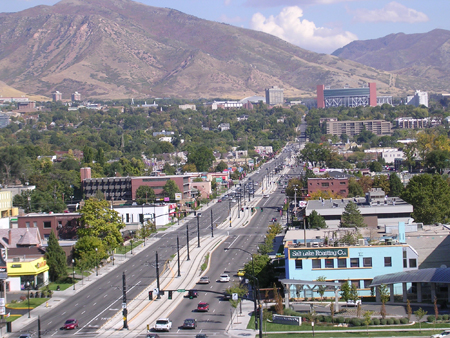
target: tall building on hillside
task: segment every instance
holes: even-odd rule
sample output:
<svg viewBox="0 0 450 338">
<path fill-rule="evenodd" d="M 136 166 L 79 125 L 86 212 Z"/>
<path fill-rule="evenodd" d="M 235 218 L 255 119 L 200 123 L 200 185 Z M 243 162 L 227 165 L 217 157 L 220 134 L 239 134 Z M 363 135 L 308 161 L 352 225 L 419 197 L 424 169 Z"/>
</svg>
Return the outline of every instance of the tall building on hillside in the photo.
<svg viewBox="0 0 450 338">
<path fill-rule="evenodd" d="M 420 90 L 416 90 L 415 94 L 412 96 L 407 96 L 406 103 L 408 105 L 415 105 L 413 106 L 418 107 L 421 105 L 428 107 L 428 96 L 427 92 L 421 92 Z"/>
<path fill-rule="evenodd" d="M 52 98 L 54 102 L 59 101 L 63 100 L 62 99 L 62 93 L 58 91 L 56 91 L 52 93 Z"/>
<path fill-rule="evenodd" d="M 277 86 L 272 86 L 272 87 L 265 90 L 266 100 L 266 104 L 270 105 L 274 105 L 283 104 L 284 102 L 284 89 Z"/>
<path fill-rule="evenodd" d="M 71 96 L 72 101 L 81 101 L 81 94 L 77 92 L 74 92 Z"/>
<path fill-rule="evenodd" d="M 317 107 L 320 108 L 336 107 L 343 106 L 347 107 L 370 106 L 376 106 L 377 102 L 376 83 L 368 83 L 369 87 L 355 88 L 351 88 L 331 89 L 322 85 L 317 85 Z"/>
</svg>

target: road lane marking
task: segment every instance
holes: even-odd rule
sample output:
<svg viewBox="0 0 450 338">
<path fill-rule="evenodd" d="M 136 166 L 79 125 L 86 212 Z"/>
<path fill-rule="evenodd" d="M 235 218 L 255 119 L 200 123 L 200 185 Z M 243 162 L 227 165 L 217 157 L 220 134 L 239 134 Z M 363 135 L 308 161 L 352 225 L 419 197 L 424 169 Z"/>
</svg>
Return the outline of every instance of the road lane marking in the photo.
<svg viewBox="0 0 450 338">
<path fill-rule="evenodd" d="M 67 312 L 63 312 L 62 315 L 63 315 Z"/>
</svg>

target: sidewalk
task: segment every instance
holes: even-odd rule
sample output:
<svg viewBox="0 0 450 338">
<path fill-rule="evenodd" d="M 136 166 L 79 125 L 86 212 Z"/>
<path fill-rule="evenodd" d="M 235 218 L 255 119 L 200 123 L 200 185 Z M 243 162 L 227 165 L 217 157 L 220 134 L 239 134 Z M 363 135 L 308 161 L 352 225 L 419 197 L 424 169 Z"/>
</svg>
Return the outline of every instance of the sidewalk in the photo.
<svg viewBox="0 0 450 338">
<path fill-rule="evenodd" d="M 255 337 L 258 333 L 258 331 L 250 329 L 246 329 L 250 321 L 252 314 L 254 310 L 254 302 L 250 300 L 242 300 L 242 315 L 239 306 L 238 306 L 234 314 L 234 316 L 230 322 L 228 327 L 226 331 L 229 337 L 244 337 L 242 336 Z"/>
</svg>

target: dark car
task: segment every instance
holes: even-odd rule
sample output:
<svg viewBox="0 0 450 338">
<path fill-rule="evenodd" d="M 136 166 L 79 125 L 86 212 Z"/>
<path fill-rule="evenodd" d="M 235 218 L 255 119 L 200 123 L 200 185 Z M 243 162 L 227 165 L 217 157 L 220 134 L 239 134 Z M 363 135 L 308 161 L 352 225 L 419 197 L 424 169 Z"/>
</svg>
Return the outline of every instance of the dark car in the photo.
<svg viewBox="0 0 450 338">
<path fill-rule="evenodd" d="M 159 335 L 154 333 L 149 333 L 151 334 L 147 334 L 146 338 L 160 338 L 160 337 Z"/>
<path fill-rule="evenodd" d="M 188 297 L 191 298 L 197 298 L 198 296 L 198 291 L 194 289 L 190 290 L 188 292 Z"/>
<path fill-rule="evenodd" d="M 185 329 L 195 329 L 197 327 L 197 323 L 196 319 L 185 319 L 182 327 Z"/>
<path fill-rule="evenodd" d="M 200 302 L 197 307 L 197 311 L 202 312 L 208 312 L 209 310 L 209 304 L 205 302 Z"/>
<path fill-rule="evenodd" d="M 272 218 L 271 222 L 272 221 L 273 222 L 277 222 L 277 218 Z"/>
<path fill-rule="evenodd" d="M 207 338 L 207 335 L 205 334 L 197 334 L 195 338 Z"/>
<path fill-rule="evenodd" d="M 64 329 L 68 330 L 69 329 L 73 329 L 78 328 L 79 325 L 77 320 L 75 319 L 68 319 L 64 324 Z"/>
</svg>

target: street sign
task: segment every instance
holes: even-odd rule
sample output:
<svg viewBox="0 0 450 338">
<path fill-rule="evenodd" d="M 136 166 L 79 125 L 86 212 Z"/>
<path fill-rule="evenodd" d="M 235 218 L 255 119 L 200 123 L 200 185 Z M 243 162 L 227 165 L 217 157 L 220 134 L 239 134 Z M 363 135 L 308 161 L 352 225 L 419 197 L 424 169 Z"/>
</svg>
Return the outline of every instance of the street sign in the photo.
<svg viewBox="0 0 450 338">
<path fill-rule="evenodd" d="M 232 296 L 232 300 L 237 301 L 238 299 L 238 294 L 237 293 L 233 293 Z"/>
<path fill-rule="evenodd" d="M 127 303 L 122 303 L 122 309 L 126 309 L 127 307 Z"/>
<path fill-rule="evenodd" d="M 186 292 L 186 290 L 184 289 L 178 289 L 177 292 Z"/>
<path fill-rule="evenodd" d="M 158 295 L 159 293 L 159 289 L 158 288 L 154 288 L 153 292 L 154 292 L 155 295 Z"/>
<path fill-rule="evenodd" d="M 176 201 L 180 201 L 182 198 L 182 193 L 175 193 L 175 199 Z"/>
</svg>

